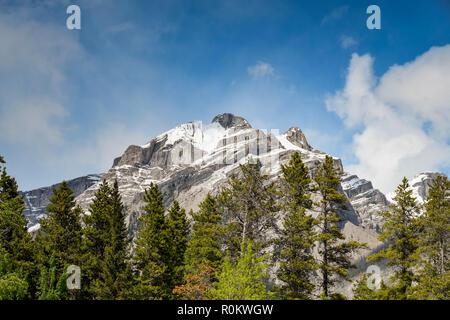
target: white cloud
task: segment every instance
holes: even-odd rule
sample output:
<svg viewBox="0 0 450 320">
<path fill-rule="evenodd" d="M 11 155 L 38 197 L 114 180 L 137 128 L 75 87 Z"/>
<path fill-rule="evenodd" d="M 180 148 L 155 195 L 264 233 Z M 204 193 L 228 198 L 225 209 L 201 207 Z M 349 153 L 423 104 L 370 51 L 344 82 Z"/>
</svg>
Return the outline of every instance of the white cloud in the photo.
<svg viewBox="0 0 450 320">
<path fill-rule="evenodd" d="M 341 19 L 348 11 L 349 7 L 350 6 L 346 5 L 334 9 L 327 15 L 322 19 L 321 23 L 322 25 L 332 21 L 335 21 Z"/>
<path fill-rule="evenodd" d="M 254 78 L 263 78 L 267 76 L 273 75 L 274 71 L 274 68 L 269 64 L 262 61 L 261 61 L 256 64 L 257 65 L 247 67 L 247 72 Z"/>
<path fill-rule="evenodd" d="M 371 179 L 375 186 L 386 192 L 392 191 L 400 182 L 403 176 L 411 177 L 421 171 L 436 170 L 441 166 L 450 165 L 450 147 L 447 142 L 450 137 L 449 125 L 450 105 L 450 80 L 448 76 L 450 69 L 450 45 L 431 49 L 411 62 L 400 66 L 393 66 L 377 81 L 373 73 L 373 58 L 369 55 L 360 56 L 354 53 L 350 63 L 345 88 L 326 100 L 328 110 L 336 112 L 350 128 L 362 128 L 362 132 L 354 135 L 352 148 L 359 162 L 351 166 L 347 166 L 347 170 L 352 171 L 363 177 Z"/>
<path fill-rule="evenodd" d="M 351 47 L 356 46 L 358 43 L 353 37 L 345 35 L 342 35 L 340 39 L 340 44 L 343 49 L 347 49 Z"/>
<path fill-rule="evenodd" d="M 11 143 L 22 143 L 28 146 L 33 145 L 38 148 L 61 143 L 63 136 L 63 130 L 58 121 L 63 119 L 69 113 L 64 105 L 67 98 L 65 94 L 65 69 L 70 62 L 83 54 L 78 42 L 64 33 L 65 29 L 33 21 L 31 13 L 23 10 L 16 13 L 6 14 L 0 13 L 0 81 L 1 85 L 0 90 L 0 141 Z"/>
</svg>

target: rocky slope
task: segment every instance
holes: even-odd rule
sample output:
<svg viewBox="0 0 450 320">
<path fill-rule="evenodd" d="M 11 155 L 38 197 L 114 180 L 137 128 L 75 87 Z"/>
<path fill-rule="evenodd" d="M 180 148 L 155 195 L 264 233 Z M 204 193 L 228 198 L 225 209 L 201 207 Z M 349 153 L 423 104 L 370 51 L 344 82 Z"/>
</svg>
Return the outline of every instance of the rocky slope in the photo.
<svg viewBox="0 0 450 320">
<path fill-rule="evenodd" d="M 59 183 L 48 187 L 44 187 L 20 193 L 23 197 L 26 207 L 23 212 L 29 223 L 28 224 L 29 230 L 31 231 L 39 227 L 37 220 L 45 215 L 45 211 L 50 199 L 53 195 L 53 190 L 59 187 Z M 74 192 L 74 196 L 76 197 L 81 194 L 87 189 L 99 181 L 102 176 L 98 174 L 93 174 L 85 176 L 67 181 L 68 185 Z"/>
<path fill-rule="evenodd" d="M 275 182 L 278 178 L 281 164 L 286 164 L 294 152 L 300 152 L 304 162 L 313 173 L 325 158 L 326 154 L 310 146 L 304 134 L 299 128 L 293 127 L 281 135 L 277 130 L 269 132 L 252 128 L 248 120 L 226 113 L 215 117 L 211 123 L 192 122 L 180 125 L 154 138 L 144 145 L 130 145 L 122 155 L 114 160 L 112 168 L 101 177 L 111 184 L 116 178 L 119 184 L 119 188 L 127 215 L 127 223 L 132 233 L 136 231 L 137 221 L 142 212 L 143 203 L 142 198 L 143 192 L 152 183 L 157 183 L 164 196 L 165 205 L 169 207 L 175 199 L 189 212 L 190 209 L 197 210 L 199 204 L 209 192 L 216 196 L 231 175 L 239 173 L 239 165 L 251 159 L 260 161 L 263 169 Z M 351 277 L 357 277 L 367 269 L 366 257 L 384 246 L 376 239 L 382 225 L 377 211 L 388 209 L 389 201 L 379 190 L 374 189 L 371 182 L 345 172 L 340 159 L 333 157 L 335 165 L 344 173 L 340 191 L 349 198 L 349 202 L 339 210 L 342 219 L 341 228 L 348 239 L 367 243 L 367 247 L 353 257 L 357 268 L 351 271 Z M 74 189 L 77 203 L 89 214 L 89 206 L 100 183 L 100 175 L 92 175 L 69 181 L 69 186 Z M 31 225 L 36 224 L 36 220 L 47 204 L 54 186 L 23 193 L 28 208 L 25 213 Z M 434 177 L 434 173 L 425 173 L 413 179 L 411 183 L 415 193 L 423 199 L 427 192 L 427 183 Z M 344 294 L 351 295 L 351 285 L 347 282 L 341 282 L 340 289 Z M 383 263 L 378 263 L 382 271 L 382 275 L 386 276 L 387 270 Z M 320 200 L 320 196 L 314 193 L 313 200 Z M 309 212 L 316 215 L 314 211 Z"/>
</svg>

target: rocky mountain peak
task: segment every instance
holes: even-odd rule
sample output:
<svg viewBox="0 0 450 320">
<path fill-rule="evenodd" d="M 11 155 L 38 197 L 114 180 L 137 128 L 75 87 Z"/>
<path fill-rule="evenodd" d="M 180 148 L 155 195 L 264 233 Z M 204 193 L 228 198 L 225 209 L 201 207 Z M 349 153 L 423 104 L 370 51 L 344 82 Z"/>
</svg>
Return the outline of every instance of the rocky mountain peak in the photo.
<svg viewBox="0 0 450 320">
<path fill-rule="evenodd" d="M 288 141 L 297 146 L 310 151 L 313 149 L 308 143 L 306 137 L 303 133 L 300 128 L 296 127 L 292 127 L 286 131 L 284 135 Z"/>
<path fill-rule="evenodd" d="M 248 129 L 252 128 L 248 121 L 241 117 L 233 115 L 234 114 L 228 113 L 223 113 L 225 114 L 216 115 L 212 121 L 212 123 L 218 122 L 223 128 L 227 129 L 232 127 L 235 128 L 244 129 Z"/>
</svg>

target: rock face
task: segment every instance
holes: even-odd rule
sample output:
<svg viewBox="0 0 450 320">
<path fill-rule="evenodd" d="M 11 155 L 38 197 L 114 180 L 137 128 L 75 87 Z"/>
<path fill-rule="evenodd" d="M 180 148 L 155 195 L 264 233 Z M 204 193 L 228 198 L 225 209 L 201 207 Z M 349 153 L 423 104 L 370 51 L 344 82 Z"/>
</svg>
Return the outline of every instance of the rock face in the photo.
<svg viewBox="0 0 450 320">
<path fill-rule="evenodd" d="M 381 232 L 382 223 L 378 211 L 387 210 L 389 205 L 389 202 L 383 193 L 377 189 L 374 189 L 371 182 L 364 179 L 360 179 L 358 176 L 347 173 L 342 178 L 342 182 L 341 184 L 344 192 L 347 196 L 354 209 L 358 214 L 362 226 L 376 231 L 377 232 Z"/>
<path fill-rule="evenodd" d="M 56 184 L 49 187 L 44 187 L 29 191 L 20 192 L 23 197 L 26 207 L 23 212 L 24 215 L 29 222 L 27 227 L 32 228 L 37 225 L 37 220 L 45 215 L 45 211 L 50 199 L 53 195 L 53 190 L 58 188 L 59 184 Z M 74 192 L 74 196 L 76 197 L 81 194 L 87 189 L 99 181 L 102 176 L 98 174 L 92 174 L 67 181 L 68 185 Z"/>
<path fill-rule="evenodd" d="M 281 134 L 255 129 L 243 118 L 227 113 L 216 116 L 210 124 L 195 122 L 182 124 L 156 137 L 143 146 L 133 145 L 128 147 L 122 155 L 114 160 L 112 168 L 100 177 L 111 184 L 116 178 L 127 215 L 126 221 L 132 234 L 136 233 L 138 219 L 142 213 L 144 204 L 142 198 L 144 191 L 152 183 L 158 184 L 163 195 L 166 208 L 176 199 L 187 212 L 191 209 L 195 211 L 208 192 L 216 196 L 230 176 L 239 173 L 239 165 L 251 159 L 260 161 L 263 171 L 269 175 L 272 181 L 276 181 L 280 173 L 280 164 L 287 164 L 293 152 L 299 152 L 305 164 L 313 174 L 324 160 L 327 154 L 310 146 L 304 134 L 299 128 L 293 127 Z M 374 189 L 370 181 L 359 178 L 355 175 L 345 173 L 340 159 L 333 158 L 335 166 L 344 174 L 340 192 L 347 195 L 350 202 L 338 209 L 342 220 L 340 226 L 347 239 L 367 243 L 367 248 L 360 251 L 353 257 L 357 268 L 351 271 L 350 275 L 354 278 L 367 269 L 366 257 L 384 246 L 376 239 L 381 226 L 377 211 L 386 209 L 389 203 L 385 196 L 378 190 Z M 99 185 L 100 175 L 94 175 L 71 180 L 68 185 L 74 189 L 77 196 L 76 200 L 86 214 Z M 31 224 L 35 224 L 38 215 L 42 213 L 55 186 L 39 189 L 23 193 L 28 207 L 25 213 Z M 411 180 L 419 195 L 426 194 L 427 190 L 426 183 L 428 176 Z M 351 296 L 351 283 L 343 282 L 338 285 L 342 293 Z M 312 194 L 312 200 L 320 201 L 320 194 Z M 381 262 L 382 275 L 386 274 L 386 269 Z M 310 211 L 311 215 L 317 215 L 315 211 Z"/>
</svg>

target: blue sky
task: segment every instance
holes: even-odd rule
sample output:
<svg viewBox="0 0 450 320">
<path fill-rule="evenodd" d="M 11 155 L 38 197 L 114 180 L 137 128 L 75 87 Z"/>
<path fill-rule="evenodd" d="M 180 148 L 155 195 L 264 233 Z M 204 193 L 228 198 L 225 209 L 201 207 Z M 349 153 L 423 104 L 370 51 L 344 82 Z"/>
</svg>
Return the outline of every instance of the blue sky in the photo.
<svg viewBox="0 0 450 320">
<path fill-rule="evenodd" d="M 105 0 L 75 1 L 56 0 L 0 1 L 0 153 L 7 159 L 9 172 L 16 177 L 21 188 L 26 189 L 47 185 L 89 173 L 105 172 L 129 144 L 143 144 L 156 135 L 181 123 L 196 120 L 208 122 L 218 113 L 231 112 L 244 117 L 255 127 L 284 131 L 293 126 L 301 127 L 314 147 L 343 159 L 344 166 L 371 180 L 384 191 L 392 189 L 401 175 L 411 176 L 420 171 L 435 170 L 449 171 L 449 129 L 442 120 L 450 117 L 450 100 L 442 88 L 438 93 L 440 98 L 425 112 L 416 106 L 436 94 L 432 87 L 421 96 L 409 98 L 408 92 L 414 92 L 414 85 L 423 86 L 421 81 L 397 89 L 394 96 L 382 83 L 405 83 L 398 76 L 408 73 L 408 79 L 434 74 L 433 81 L 440 80 L 449 64 L 450 24 L 450 1 L 224 1 L 109 1 Z M 357 115 L 350 106 L 356 100 L 362 102 L 373 93 L 376 101 L 374 107 L 396 115 L 389 138 L 403 134 L 418 142 L 421 152 L 411 154 L 407 145 L 401 153 L 397 147 L 377 146 L 372 140 L 380 126 L 381 118 Z M 372 82 L 364 99 L 357 100 L 350 88 L 351 70 L 368 74 L 357 82 Z M 80 5 L 82 18 L 82 30 L 66 30 L 66 9 L 69 4 Z M 365 9 L 373 3 L 381 7 L 381 30 L 367 30 Z M 394 131 L 402 121 L 408 123 L 406 132 Z M 419 155 L 432 151 L 440 154 L 432 159 Z M 373 163 L 388 161 L 390 155 L 398 160 L 391 165 Z M 384 77 L 395 64 L 401 67 Z M 381 153 L 385 156 L 373 162 L 373 156 Z M 413 62 L 422 55 L 425 63 Z M 439 49 L 429 53 L 432 46 Z M 383 179 L 383 172 L 391 177 Z M 445 66 L 441 71 L 436 64 Z"/>
</svg>

